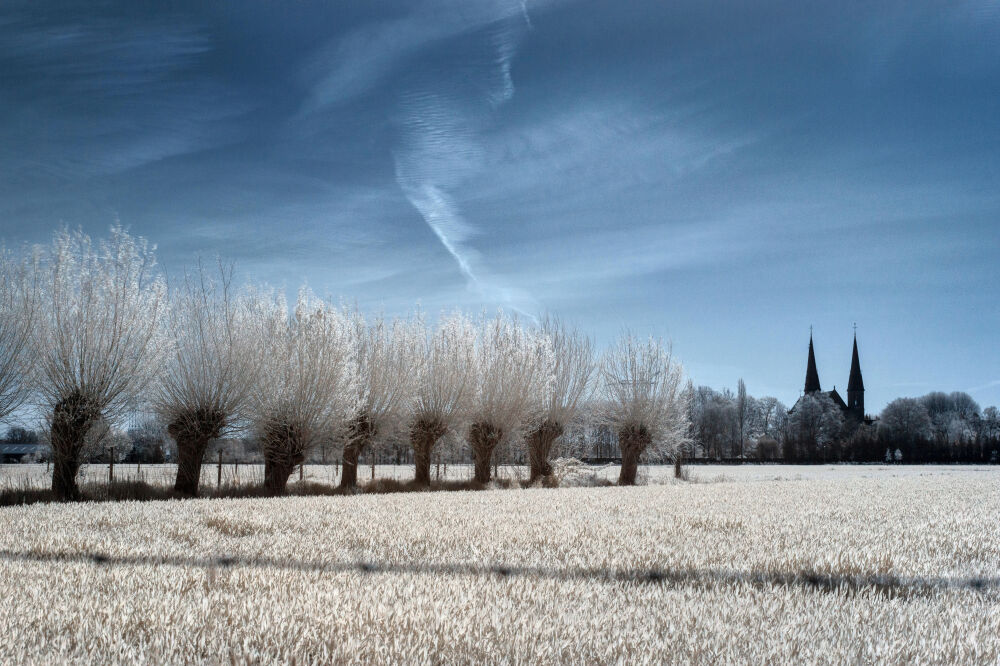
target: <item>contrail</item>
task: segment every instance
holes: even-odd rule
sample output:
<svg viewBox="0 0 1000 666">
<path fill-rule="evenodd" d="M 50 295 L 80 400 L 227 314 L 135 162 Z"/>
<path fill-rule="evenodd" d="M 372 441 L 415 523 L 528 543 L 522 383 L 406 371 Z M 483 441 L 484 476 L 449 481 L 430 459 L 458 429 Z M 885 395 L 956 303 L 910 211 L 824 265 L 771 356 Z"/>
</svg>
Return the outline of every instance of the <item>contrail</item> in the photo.
<svg viewBox="0 0 1000 666">
<path fill-rule="evenodd" d="M 402 99 L 404 146 L 394 154 L 397 182 L 405 195 L 456 263 L 469 286 L 478 290 L 483 297 L 495 298 L 529 317 L 534 316 L 514 306 L 511 291 L 498 286 L 485 284 L 476 268 L 476 252 L 462 244 L 473 234 L 448 188 L 454 187 L 478 168 L 482 150 L 478 136 L 478 128 L 484 120 L 468 113 L 468 103 L 456 97 L 453 90 L 436 90 L 425 87 L 405 94 Z M 511 75 L 511 63 L 519 45 L 519 34 L 531 25 L 525 0 L 520 0 L 522 21 L 509 11 L 517 5 L 508 5 L 508 11 L 492 35 L 491 45 L 495 53 L 491 65 L 499 70 L 499 83 L 491 85 L 485 101 L 494 109 L 506 103 L 513 97 L 515 89 Z"/>
<path fill-rule="evenodd" d="M 482 287 L 468 260 L 459 251 L 454 241 L 450 238 L 445 230 L 446 225 L 454 226 L 456 221 L 464 224 L 447 194 L 437 187 L 429 183 L 416 186 L 405 185 L 401 183 L 401 187 L 411 203 L 418 211 L 446 249 L 456 261 L 460 270 L 469 282 L 479 287 Z"/>
</svg>

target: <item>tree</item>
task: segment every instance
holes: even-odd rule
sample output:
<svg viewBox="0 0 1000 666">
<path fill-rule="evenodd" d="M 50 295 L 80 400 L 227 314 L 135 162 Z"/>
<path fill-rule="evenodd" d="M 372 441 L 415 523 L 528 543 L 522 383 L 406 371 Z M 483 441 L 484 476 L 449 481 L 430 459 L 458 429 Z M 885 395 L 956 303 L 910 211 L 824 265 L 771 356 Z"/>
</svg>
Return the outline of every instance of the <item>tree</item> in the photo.
<svg viewBox="0 0 1000 666">
<path fill-rule="evenodd" d="M 750 408 L 745 383 L 741 377 L 738 382 L 735 406 L 738 431 L 739 435 L 739 455 L 742 462 L 744 456 L 744 450 L 746 430 L 748 424 Z"/>
<path fill-rule="evenodd" d="M 691 434 L 696 444 L 700 444 L 706 456 L 720 458 L 725 454 L 724 447 L 732 438 L 732 433 L 738 431 L 734 401 L 729 392 L 720 393 L 706 386 L 700 386 L 689 392 L 690 403 L 688 410 Z"/>
<path fill-rule="evenodd" d="M 419 365 L 409 437 L 414 454 L 415 480 L 418 484 L 429 485 L 432 452 L 436 443 L 467 410 L 473 387 L 476 359 L 476 328 L 464 315 L 458 313 L 443 318 L 432 333 L 423 335 L 419 342 L 418 351 Z"/>
<path fill-rule="evenodd" d="M 493 452 L 506 438 L 516 438 L 521 432 L 537 423 L 552 391 L 553 381 L 552 369 L 554 365 L 552 347 L 548 337 L 521 327 L 517 320 L 499 312 L 493 319 L 484 318 L 480 321 L 476 343 L 476 358 L 472 397 L 470 407 L 468 441 L 473 452 L 475 467 L 475 480 L 480 483 L 489 483 L 491 476 L 491 463 Z"/>
<path fill-rule="evenodd" d="M 30 394 L 32 386 L 31 377 L 36 357 L 31 348 L 32 332 L 37 323 L 40 294 L 38 282 L 39 276 L 36 252 L 27 259 L 16 260 L 6 249 L 0 249 L 0 420 L 5 419 L 22 406 Z"/>
<path fill-rule="evenodd" d="M 554 382 L 540 422 L 528 435 L 527 440 L 530 465 L 530 481 L 553 474 L 549 459 L 554 442 L 565 433 L 566 428 L 576 415 L 579 406 L 588 398 L 596 366 L 591 340 L 575 330 L 569 330 L 560 320 L 548 315 L 543 320 L 539 333 L 548 337 L 552 346 L 554 366 L 552 370 Z"/>
<path fill-rule="evenodd" d="M 360 456 L 387 428 L 405 422 L 413 405 L 415 382 L 419 376 L 421 357 L 419 353 L 422 338 L 427 334 L 420 319 L 410 321 L 396 320 L 389 324 L 379 316 L 369 327 L 360 313 L 354 313 L 353 318 L 355 330 L 356 356 L 358 364 L 357 410 L 349 424 L 347 441 L 343 453 L 343 468 L 340 487 L 353 490 L 357 484 L 357 467 Z"/>
<path fill-rule="evenodd" d="M 170 318 L 171 356 L 153 392 L 153 408 L 167 425 L 168 434 L 176 441 L 178 455 L 175 490 L 188 495 L 197 495 L 203 458 L 210 441 L 220 437 L 230 429 L 245 404 L 256 379 L 259 356 L 251 346 L 252 316 L 254 311 L 246 294 L 241 298 L 232 292 L 232 268 L 219 267 L 219 281 L 211 279 L 199 263 L 197 272 L 185 275 L 180 287 L 174 294 Z"/>
<path fill-rule="evenodd" d="M 81 452 L 93 427 L 101 421 L 110 422 L 139 395 L 159 372 L 168 349 L 163 336 L 163 325 L 168 307 L 165 283 L 155 271 L 154 249 L 117 226 L 112 228 L 110 237 L 95 248 L 85 233 L 60 230 L 45 251 L 40 282 L 42 296 L 33 344 L 38 366 L 35 383 L 50 417 L 50 442 L 53 454 L 53 491 L 60 500 L 80 498 L 76 481 Z"/>
<path fill-rule="evenodd" d="M 776 398 L 768 395 L 757 400 L 758 413 L 759 433 L 761 437 L 767 437 L 775 440 L 779 439 L 781 434 L 785 428 L 788 415 L 787 407 Z"/>
<path fill-rule="evenodd" d="M 627 332 L 604 354 L 600 371 L 604 401 L 605 420 L 617 431 L 622 463 L 619 479 L 619 485 L 635 485 L 638 463 L 644 453 L 651 449 L 665 455 L 674 455 L 685 439 L 689 424 L 688 420 L 683 368 L 673 357 L 671 348 L 652 338 L 644 341 Z"/>
<path fill-rule="evenodd" d="M 889 403 L 882 411 L 879 422 L 879 432 L 892 442 L 904 443 L 908 446 L 931 437 L 933 430 L 933 424 L 924 401 L 912 398 L 899 398 Z"/>
<path fill-rule="evenodd" d="M 837 440 L 843 429 L 844 419 L 840 409 L 826 393 L 805 394 L 793 408 L 788 420 L 788 430 L 790 438 L 800 447 L 805 447 L 805 452 L 800 451 L 799 455 L 815 461 L 819 450 L 825 462 L 828 447 Z"/>
<path fill-rule="evenodd" d="M 255 313 L 251 318 L 261 351 L 259 380 L 250 392 L 247 411 L 263 453 L 265 464 L 264 490 L 273 495 L 284 494 L 289 477 L 295 466 L 303 463 L 305 456 L 322 438 L 327 437 L 357 409 L 357 367 L 354 354 L 356 344 L 354 323 L 342 311 L 330 307 L 303 288 L 291 315 L 284 296 L 280 294 L 261 294 L 252 300 Z"/>
</svg>

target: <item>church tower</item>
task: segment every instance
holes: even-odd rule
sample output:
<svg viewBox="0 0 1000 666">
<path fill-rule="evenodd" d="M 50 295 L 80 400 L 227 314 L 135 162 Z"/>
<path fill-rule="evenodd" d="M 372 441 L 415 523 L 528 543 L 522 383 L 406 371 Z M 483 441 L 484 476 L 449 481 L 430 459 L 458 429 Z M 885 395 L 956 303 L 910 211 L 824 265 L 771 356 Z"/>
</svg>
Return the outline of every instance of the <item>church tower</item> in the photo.
<svg viewBox="0 0 1000 666">
<path fill-rule="evenodd" d="M 865 414 L 864 403 L 864 385 L 860 366 L 857 340 L 855 331 L 852 360 L 847 393 L 848 403 L 848 407 L 852 415 L 859 420 L 863 419 Z"/>
<path fill-rule="evenodd" d="M 809 345 L 807 370 L 805 382 L 804 393 L 807 395 L 821 391 L 820 381 L 819 381 L 814 352 L 812 333 L 811 331 Z"/>
</svg>

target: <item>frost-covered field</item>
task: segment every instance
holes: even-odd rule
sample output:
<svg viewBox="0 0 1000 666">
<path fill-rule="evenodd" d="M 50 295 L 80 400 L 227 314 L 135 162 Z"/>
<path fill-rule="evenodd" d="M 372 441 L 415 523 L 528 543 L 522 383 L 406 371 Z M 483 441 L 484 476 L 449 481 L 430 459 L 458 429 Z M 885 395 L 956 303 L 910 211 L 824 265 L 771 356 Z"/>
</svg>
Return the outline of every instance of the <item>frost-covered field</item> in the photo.
<svg viewBox="0 0 1000 666">
<path fill-rule="evenodd" d="M 888 468 L 694 467 L 694 475 L 717 483 L 664 483 L 632 488 L 576 488 L 242 500 L 209 500 L 83 505 L 38 505 L 0 509 L 0 663 L 107 662 L 191 663 L 469 662 L 542 663 L 996 663 L 1000 656 L 1000 592 L 994 587 L 913 587 L 913 576 L 938 584 L 1000 578 L 1000 470 L 993 468 Z M 835 589 L 809 584 L 808 574 L 858 581 L 877 575 L 884 586 Z M 628 581 L 629 572 L 688 572 L 680 581 Z"/>
</svg>

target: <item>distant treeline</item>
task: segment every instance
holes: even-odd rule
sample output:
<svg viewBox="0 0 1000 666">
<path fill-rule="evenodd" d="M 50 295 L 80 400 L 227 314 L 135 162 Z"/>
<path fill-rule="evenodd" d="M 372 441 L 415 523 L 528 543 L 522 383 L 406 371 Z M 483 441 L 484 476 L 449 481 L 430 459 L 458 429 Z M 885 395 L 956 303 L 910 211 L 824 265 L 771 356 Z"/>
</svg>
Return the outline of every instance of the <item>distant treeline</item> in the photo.
<svg viewBox="0 0 1000 666">
<path fill-rule="evenodd" d="M 740 388 L 735 392 L 701 386 L 692 389 L 689 406 L 690 440 L 685 452 L 687 459 L 780 461 L 794 463 L 851 462 L 962 463 L 997 463 L 1000 450 L 1000 413 L 995 405 L 982 409 L 969 394 L 962 392 L 933 392 L 918 398 L 899 398 L 888 404 L 877 417 L 867 417 L 862 421 L 846 418 L 840 408 L 825 394 L 803 396 L 792 412 L 774 397 L 753 398 Z"/>
</svg>

